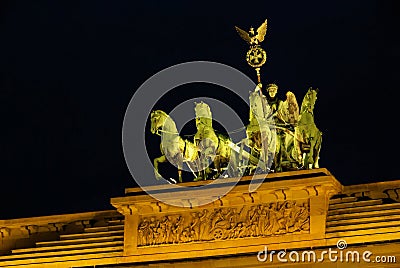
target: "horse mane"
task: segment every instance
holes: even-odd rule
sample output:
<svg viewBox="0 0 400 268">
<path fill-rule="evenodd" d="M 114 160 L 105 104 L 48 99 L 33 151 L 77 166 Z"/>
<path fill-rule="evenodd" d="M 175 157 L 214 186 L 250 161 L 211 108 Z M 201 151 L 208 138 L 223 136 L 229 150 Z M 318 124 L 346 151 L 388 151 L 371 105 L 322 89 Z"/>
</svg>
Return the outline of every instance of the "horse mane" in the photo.
<svg viewBox="0 0 400 268">
<path fill-rule="evenodd" d="M 197 119 L 205 125 L 212 127 L 212 113 L 210 108 L 208 104 L 207 104 L 202 101 L 203 102 L 197 103 L 195 103 L 195 109 L 196 119 Z"/>
<path fill-rule="evenodd" d="M 311 108 L 312 111 L 314 108 L 315 103 L 316 99 L 316 94 L 318 91 L 310 87 L 307 92 L 303 99 L 303 101 L 301 107 L 300 114 L 304 113 L 306 108 Z M 312 96 L 313 92 L 315 92 L 315 97 Z"/>
<path fill-rule="evenodd" d="M 153 113 L 151 114 L 155 114 L 160 113 L 165 116 L 168 117 L 170 116 L 165 112 L 161 110 L 156 110 L 151 112 Z"/>
<path fill-rule="evenodd" d="M 208 104 L 207 104 L 202 101 L 203 102 L 197 103 L 195 103 L 195 113 L 197 117 L 201 117 L 212 118 L 212 115 L 211 110 Z"/>
<path fill-rule="evenodd" d="M 168 132 L 172 132 L 169 134 L 178 134 L 178 131 L 174 120 L 165 112 L 161 110 L 156 110 L 151 113 L 153 117 L 153 114 L 160 114 L 162 116 L 166 117 L 163 128 L 164 127 L 166 127 L 166 129 Z"/>
</svg>

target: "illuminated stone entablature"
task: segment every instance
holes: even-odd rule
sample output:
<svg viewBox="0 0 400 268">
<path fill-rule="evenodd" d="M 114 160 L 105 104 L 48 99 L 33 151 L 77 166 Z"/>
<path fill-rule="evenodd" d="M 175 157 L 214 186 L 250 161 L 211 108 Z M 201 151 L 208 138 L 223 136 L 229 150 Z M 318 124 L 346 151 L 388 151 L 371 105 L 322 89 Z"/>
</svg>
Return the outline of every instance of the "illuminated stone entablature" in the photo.
<svg viewBox="0 0 400 268">
<path fill-rule="evenodd" d="M 146 188 L 127 188 L 123 197 L 112 198 L 111 203 L 116 210 L 72 214 L 0 221 L 1 248 L 0 267 L 148 267 L 149 263 L 154 267 L 216 267 L 265 267 L 266 263 L 258 260 L 256 255 L 266 247 L 271 251 L 297 251 L 301 254 L 312 249 L 318 254 L 328 248 L 337 249 L 338 240 L 346 241 L 348 250 L 371 251 L 376 255 L 400 256 L 400 208 L 399 197 L 400 181 L 384 182 L 360 185 L 342 186 L 327 169 L 313 169 L 293 172 L 286 172 L 250 177 L 244 177 L 239 180 L 231 178 L 214 181 L 183 183 L 182 194 L 178 195 L 174 185 L 150 186 Z M 329 267 L 334 264 L 325 257 L 322 263 L 315 263 L 316 267 Z M 255 191 L 249 192 L 249 184 L 255 181 L 262 183 Z M 222 196 L 216 196 L 224 187 L 231 187 L 230 191 Z M 280 267 L 281 263 L 276 260 L 267 266 Z M 363 267 L 379 267 L 372 263 L 362 263 Z M 342 264 L 334 267 L 355 267 Z M 159 202 L 159 196 L 168 202 Z"/>
</svg>

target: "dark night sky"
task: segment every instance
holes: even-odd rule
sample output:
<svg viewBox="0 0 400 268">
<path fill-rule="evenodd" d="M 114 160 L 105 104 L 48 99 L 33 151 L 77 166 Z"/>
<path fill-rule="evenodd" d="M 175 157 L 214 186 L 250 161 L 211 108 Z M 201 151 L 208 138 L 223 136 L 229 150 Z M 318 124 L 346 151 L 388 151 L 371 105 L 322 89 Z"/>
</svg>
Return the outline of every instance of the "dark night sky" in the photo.
<svg viewBox="0 0 400 268">
<path fill-rule="evenodd" d="M 282 98 L 287 90 L 292 90 L 300 102 L 309 86 L 318 87 L 320 91 L 315 110 L 317 125 L 324 134 L 320 164 L 330 170 L 343 185 L 398 179 L 398 154 L 400 147 L 397 134 L 399 69 L 400 48 L 395 5 L 387 1 L 272 1 L 232 3 L 193 3 L 189 1 L 149 1 L 139 4 L 134 1 L 1 1 L 0 8 L 1 59 L 0 64 L 1 113 L 0 164 L 0 219 L 47 215 L 110 209 L 109 198 L 123 195 L 124 188 L 135 185 L 123 158 L 121 132 L 125 110 L 134 92 L 144 81 L 157 72 L 172 65 L 189 61 L 202 60 L 220 62 L 238 69 L 255 80 L 254 72 L 243 59 L 247 47 L 234 30 L 234 24 L 246 30 L 251 26 L 258 27 L 267 17 L 269 26 L 263 46 L 268 55 L 268 62 L 262 70 L 264 84 L 275 81 L 280 89 L 279 94 Z M 223 90 L 219 91 L 206 86 L 193 85 L 193 87 L 178 88 L 155 108 L 168 110 L 186 98 L 207 96 L 221 99 L 229 105 L 236 101 Z M 154 148 L 158 149 L 159 139 L 151 137 Z M 245 119 L 248 111 L 239 109 Z"/>
</svg>

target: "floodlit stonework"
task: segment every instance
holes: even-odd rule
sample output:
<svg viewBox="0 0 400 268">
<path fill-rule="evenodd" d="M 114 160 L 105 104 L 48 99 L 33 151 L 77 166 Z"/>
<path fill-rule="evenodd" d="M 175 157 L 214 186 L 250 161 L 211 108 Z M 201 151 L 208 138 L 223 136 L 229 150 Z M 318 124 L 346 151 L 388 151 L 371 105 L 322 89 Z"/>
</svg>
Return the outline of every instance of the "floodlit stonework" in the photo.
<svg viewBox="0 0 400 268">
<path fill-rule="evenodd" d="M 255 192 L 249 193 L 250 177 L 243 177 L 226 196 L 216 196 L 218 188 L 231 187 L 235 179 L 223 179 L 211 185 L 208 181 L 185 183 L 185 195 L 178 198 L 171 186 L 152 186 L 145 189 L 153 195 L 151 196 L 139 188 L 127 188 L 124 196 L 110 199 L 115 210 L 8 220 L 0 220 L 0 267 L 193 267 L 398 267 L 400 260 L 400 181 L 393 181 L 359 185 L 343 186 L 326 168 L 269 174 Z M 168 205 L 157 200 L 157 195 L 182 206 Z M 338 250 L 336 261 L 323 251 Z M 360 261 L 345 261 L 346 257 L 355 257 L 356 250 Z M 199 207 L 195 205 L 205 200 L 215 200 L 208 204 Z M 362 257 L 371 251 L 368 263 Z M 385 263 L 378 262 L 377 257 L 385 257 Z M 265 175 L 257 175 L 256 179 L 263 180 Z"/>
</svg>

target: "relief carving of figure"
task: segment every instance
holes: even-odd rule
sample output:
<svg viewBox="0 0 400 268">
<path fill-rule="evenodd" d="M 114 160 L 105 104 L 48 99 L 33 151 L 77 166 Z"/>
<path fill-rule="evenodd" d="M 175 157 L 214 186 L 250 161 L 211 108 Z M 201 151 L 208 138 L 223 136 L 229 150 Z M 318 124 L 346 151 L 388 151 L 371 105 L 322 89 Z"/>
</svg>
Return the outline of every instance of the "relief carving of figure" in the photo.
<svg viewBox="0 0 400 268">
<path fill-rule="evenodd" d="M 257 206 L 252 206 L 247 215 L 247 222 L 248 224 L 247 229 L 248 235 L 253 237 L 258 236 L 258 221 Z"/>
<path fill-rule="evenodd" d="M 159 223 L 154 216 L 150 218 L 149 228 L 150 234 L 149 232 L 148 244 L 153 245 L 155 245 L 157 242 L 158 235 L 157 231 Z"/>
<path fill-rule="evenodd" d="M 204 209 L 200 215 L 200 227 L 199 234 L 200 240 L 205 240 L 208 238 L 204 236 L 206 235 L 209 231 L 208 217 L 209 215 L 208 210 Z"/>
<path fill-rule="evenodd" d="M 308 201 L 301 204 L 293 201 L 286 201 L 282 203 L 269 203 L 247 206 L 228 208 L 218 208 L 210 211 L 206 209 L 199 211 L 193 211 L 185 218 L 181 215 L 169 215 L 157 217 L 155 216 L 142 218 L 138 226 L 138 246 L 149 246 L 173 243 L 186 243 L 198 241 L 219 240 L 245 238 L 263 236 L 280 235 L 298 232 L 309 232 L 309 206 Z"/>
<path fill-rule="evenodd" d="M 182 225 L 183 221 L 183 217 L 182 216 L 178 216 L 175 222 L 172 226 L 172 232 L 171 230 L 172 235 L 172 239 L 173 243 L 179 243 L 180 239 L 180 238 L 181 231 L 183 227 Z"/>
<path fill-rule="evenodd" d="M 280 227 L 279 219 L 281 219 L 281 215 L 279 211 L 277 209 L 277 204 L 275 203 L 271 203 L 269 206 L 269 214 L 268 225 L 266 229 L 266 233 L 267 235 L 271 235 L 275 234 L 279 231 Z"/>
<path fill-rule="evenodd" d="M 147 240 L 150 235 L 149 221 L 145 218 L 139 225 L 138 230 L 138 243 L 143 245 L 147 245 L 148 241 L 149 240 Z"/>
<path fill-rule="evenodd" d="M 298 213 L 296 216 L 296 220 L 293 226 L 294 228 L 293 232 L 294 231 L 302 231 L 306 232 L 309 231 L 309 205 L 307 202 L 302 205 L 304 206 L 299 207 Z"/>
<path fill-rule="evenodd" d="M 158 237 L 158 243 L 156 244 L 162 244 L 167 243 L 167 242 L 169 239 L 169 230 L 167 230 L 168 218 L 169 217 L 164 216 L 162 220 L 160 221 L 159 226 L 157 229 Z"/>
<path fill-rule="evenodd" d="M 197 241 L 199 240 L 200 236 L 200 220 L 201 216 L 200 212 L 193 212 L 192 215 L 192 220 L 190 224 L 190 229 L 192 234 L 193 232 L 194 236 L 193 239 Z"/>
</svg>

